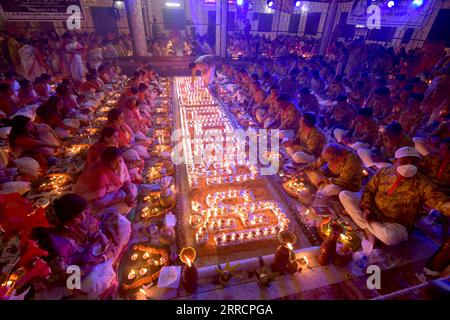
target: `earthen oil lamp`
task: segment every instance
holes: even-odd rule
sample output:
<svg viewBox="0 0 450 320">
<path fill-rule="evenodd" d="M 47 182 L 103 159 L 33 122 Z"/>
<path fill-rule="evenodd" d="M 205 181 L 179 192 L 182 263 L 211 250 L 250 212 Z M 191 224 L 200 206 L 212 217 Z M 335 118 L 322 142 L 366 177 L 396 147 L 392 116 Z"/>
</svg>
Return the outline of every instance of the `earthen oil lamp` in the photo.
<svg viewBox="0 0 450 320">
<path fill-rule="evenodd" d="M 341 235 L 345 233 L 345 230 L 342 225 L 334 221 L 329 224 L 328 229 L 329 227 L 329 234 L 327 231 L 328 236 L 322 244 L 320 249 L 320 253 L 317 259 L 320 265 L 325 265 L 329 264 L 336 254 L 336 250 L 337 242 Z"/>
<path fill-rule="evenodd" d="M 192 247 L 186 247 L 181 250 L 180 255 L 180 259 L 185 265 L 183 269 L 182 280 L 183 285 L 187 292 L 192 293 L 196 291 L 198 287 L 198 273 L 197 269 L 194 264 L 194 261 L 196 257 L 196 250 Z"/>
<path fill-rule="evenodd" d="M 291 269 L 289 265 L 291 261 L 291 258 L 293 247 L 297 240 L 295 234 L 289 231 L 283 231 L 279 233 L 278 238 L 281 245 L 277 249 L 275 255 L 273 267 L 274 271 L 282 272 L 287 270 L 288 268 Z"/>
</svg>

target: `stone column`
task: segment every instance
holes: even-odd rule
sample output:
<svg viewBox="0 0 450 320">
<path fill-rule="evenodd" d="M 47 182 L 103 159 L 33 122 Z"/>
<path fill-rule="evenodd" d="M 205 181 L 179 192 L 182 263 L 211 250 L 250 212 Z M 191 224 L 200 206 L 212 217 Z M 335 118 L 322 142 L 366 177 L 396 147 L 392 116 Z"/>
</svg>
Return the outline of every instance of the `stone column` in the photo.
<svg viewBox="0 0 450 320">
<path fill-rule="evenodd" d="M 216 50 L 216 55 L 225 58 L 227 54 L 227 46 L 228 24 L 228 0 L 217 0 L 216 5 L 216 42 L 215 46 Z"/>
<path fill-rule="evenodd" d="M 141 0 L 125 0 L 125 4 L 128 22 L 129 27 L 131 35 L 133 46 L 134 56 L 147 56 L 147 47 L 145 37 L 145 32 L 142 11 Z"/>
<path fill-rule="evenodd" d="M 324 27 L 324 31 L 321 40 L 319 49 L 319 53 L 323 55 L 325 55 L 326 54 L 329 43 L 335 22 L 338 3 L 338 0 L 331 0 L 331 1 L 325 22 Z"/>
</svg>

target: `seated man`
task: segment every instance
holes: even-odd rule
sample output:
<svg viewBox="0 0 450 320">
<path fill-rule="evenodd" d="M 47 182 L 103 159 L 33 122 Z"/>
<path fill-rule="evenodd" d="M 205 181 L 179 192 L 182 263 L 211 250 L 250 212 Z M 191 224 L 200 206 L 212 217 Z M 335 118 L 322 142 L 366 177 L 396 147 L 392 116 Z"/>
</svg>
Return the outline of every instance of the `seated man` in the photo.
<svg viewBox="0 0 450 320">
<path fill-rule="evenodd" d="M 338 95 L 335 103 L 331 106 L 330 110 L 325 111 L 326 115 L 325 116 L 325 123 L 329 129 L 340 128 L 346 130 L 348 129 L 351 123 L 355 116 L 355 111 L 353 107 L 348 104 L 346 95 Z"/>
<path fill-rule="evenodd" d="M 293 140 L 288 141 L 284 144 L 287 152 L 295 163 L 309 163 L 316 160 L 320 155 L 327 140 L 325 135 L 316 125 L 316 117 L 314 113 L 308 112 L 302 115 L 298 132 L 296 136 Z"/>
<path fill-rule="evenodd" d="M 414 137 L 413 140 L 415 144 L 415 147 L 419 152 L 422 156 L 425 156 L 432 151 L 437 149 L 439 145 L 440 141 L 450 138 L 450 112 L 444 116 L 442 120 L 429 136 L 425 138 L 421 137 Z"/>
<path fill-rule="evenodd" d="M 275 84 L 270 87 L 270 91 L 269 95 L 268 95 L 263 103 L 268 105 L 267 113 L 266 111 L 264 114 L 259 113 L 259 114 L 260 115 L 256 114 L 256 118 L 259 123 L 263 126 L 265 125 L 266 121 L 268 122 L 272 121 L 268 119 L 273 119 L 273 118 L 276 113 L 276 101 L 279 96 L 279 87 Z"/>
<path fill-rule="evenodd" d="M 373 147 L 370 149 L 363 147 L 359 148 L 357 152 L 366 167 L 375 167 L 379 169 L 383 167 L 391 166 L 395 151 L 399 148 L 405 146 L 414 146 L 413 141 L 404 133 L 400 124 L 396 122 L 391 122 L 379 136 L 375 142 Z"/>
<path fill-rule="evenodd" d="M 0 111 L 3 112 L 6 117 L 9 117 L 15 114 L 15 112 L 19 109 L 13 97 L 14 96 L 14 92 L 12 88 L 9 84 L 5 83 L 0 83 Z"/>
<path fill-rule="evenodd" d="M 278 113 L 278 118 L 281 123 L 277 126 L 275 128 L 281 131 L 280 134 L 280 138 L 289 137 L 294 137 L 294 132 L 298 132 L 298 126 L 300 115 L 295 106 L 291 100 L 289 96 L 283 94 L 277 99 Z"/>
<path fill-rule="evenodd" d="M 408 105 L 403 109 L 396 113 L 392 113 L 394 115 L 386 117 L 394 121 L 398 121 L 402 126 L 404 132 L 410 136 L 414 136 L 424 120 L 425 117 L 420 108 L 421 103 L 423 99 L 423 95 L 418 93 L 411 93 L 409 96 Z"/>
<path fill-rule="evenodd" d="M 364 92 L 364 82 L 362 81 L 356 81 L 348 95 L 349 101 L 351 104 L 356 105 L 358 106 L 363 105 L 365 99 Z"/>
<path fill-rule="evenodd" d="M 291 94 L 296 91 L 297 87 L 298 87 L 298 83 L 296 79 L 300 71 L 296 68 L 294 68 L 289 71 L 289 74 L 284 77 L 280 79 L 280 85 L 282 94 Z"/>
<path fill-rule="evenodd" d="M 419 170 L 425 175 L 440 188 L 443 190 L 450 191 L 450 138 L 441 141 L 438 151 L 433 151 L 424 156 L 422 161 L 419 165 Z"/>
<path fill-rule="evenodd" d="M 305 87 L 305 88 L 301 89 L 299 94 L 300 96 L 299 105 L 301 108 L 302 112 L 311 112 L 318 113 L 319 111 L 319 105 L 318 100 L 315 95 L 311 94 L 309 88 Z"/>
<path fill-rule="evenodd" d="M 251 112 L 252 116 L 259 122 L 259 118 L 260 119 L 266 114 L 269 107 L 269 106 L 266 102 L 265 104 L 266 96 L 262 88 L 258 88 L 255 90 L 254 97 L 254 101 Z"/>
<path fill-rule="evenodd" d="M 420 209 L 426 204 L 441 211 L 446 215 L 450 216 L 450 202 L 425 176 L 418 172 L 415 165 L 420 158 L 419 154 L 413 147 L 401 147 L 395 153 L 395 166 L 380 169 L 367 185 L 364 190 L 361 197 L 356 193 L 344 191 L 339 194 L 340 201 L 353 220 L 358 226 L 366 231 L 369 240 L 374 243 L 378 239 L 387 245 L 395 245 L 408 239 L 408 234 L 413 228 Z"/>
<path fill-rule="evenodd" d="M 338 75 L 336 75 L 333 80 L 329 85 L 327 88 L 327 97 L 332 100 L 338 99 L 337 98 L 338 96 L 343 94 L 345 91 L 345 89 L 342 83 L 342 77 Z"/>
<path fill-rule="evenodd" d="M 346 131 L 338 128 L 333 131 L 335 137 L 337 142 L 345 144 L 356 150 L 362 147 L 369 147 L 373 144 L 376 139 L 378 135 L 378 125 L 376 121 L 372 118 L 373 112 L 371 108 L 361 108 L 357 113 L 356 119 L 351 123 L 349 131 Z"/>
<path fill-rule="evenodd" d="M 374 91 L 374 97 L 372 102 L 367 104 L 367 106 L 372 108 L 374 112 L 374 117 L 378 120 L 382 120 L 386 117 L 391 114 L 393 106 L 392 102 L 390 98 L 390 90 L 386 87 L 380 87 Z"/>
<path fill-rule="evenodd" d="M 324 148 L 321 155 L 318 159 L 304 167 L 304 171 L 313 185 L 318 188 L 316 197 L 323 198 L 337 195 L 343 190 L 348 190 L 354 192 L 358 192 L 362 184 L 362 166 L 360 161 L 354 151 L 342 145 L 334 143 L 329 143 Z M 327 164 L 327 168 L 323 167 Z"/>
</svg>

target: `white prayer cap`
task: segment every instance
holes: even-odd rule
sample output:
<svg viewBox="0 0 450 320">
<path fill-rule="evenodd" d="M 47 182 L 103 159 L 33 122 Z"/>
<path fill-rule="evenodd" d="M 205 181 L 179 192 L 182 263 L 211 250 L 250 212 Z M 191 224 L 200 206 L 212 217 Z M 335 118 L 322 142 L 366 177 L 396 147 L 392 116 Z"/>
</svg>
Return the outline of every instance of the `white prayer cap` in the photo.
<svg viewBox="0 0 450 320">
<path fill-rule="evenodd" d="M 407 146 L 405 146 L 396 150 L 395 154 L 395 158 L 398 159 L 406 157 L 414 157 L 421 158 L 420 154 L 418 152 L 415 148 Z"/>
<path fill-rule="evenodd" d="M 23 157 L 14 161 L 15 164 L 18 169 L 26 174 L 31 176 L 36 177 L 39 175 L 40 166 L 38 162 L 34 159 L 29 157 Z"/>
</svg>

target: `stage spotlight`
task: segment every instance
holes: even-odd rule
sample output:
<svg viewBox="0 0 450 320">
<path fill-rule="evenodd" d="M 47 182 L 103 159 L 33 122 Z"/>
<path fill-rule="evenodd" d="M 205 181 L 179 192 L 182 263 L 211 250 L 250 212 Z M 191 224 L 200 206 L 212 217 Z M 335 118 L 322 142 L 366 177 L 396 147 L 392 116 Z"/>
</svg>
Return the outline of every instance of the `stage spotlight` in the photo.
<svg viewBox="0 0 450 320">
<path fill-rule="evenodd" d="M 301 3 L 301 1 L 297 1 L 299 0 L 295 1 L 294 5 L 296 6 L 294 7 L 300 7 Z"/>
<path fill-rule="evenodd" d="M 243 0 L 237 0 L 236 2 L 238 6 L 242 6 L 243 4 Z"/>
<path fill-rule="evenodd" d="M 392 8 L 395 4 L 395 2 L 391 0 L 390 2 L 389 0 L 387 4 L 388 8 Z"/>
<path fill-rule="evenodd" d="M 413 0 L 412 4 L 417 7 L 419 7 L 423 5 L 423 0 Z"/>
<path fill-rule="evenodd" d="M 274 6 L 274 2 L 271 0 L 269 0 L 265 3 L 267 3 L 268 8 L 272 8 Z"/>
</svg>

